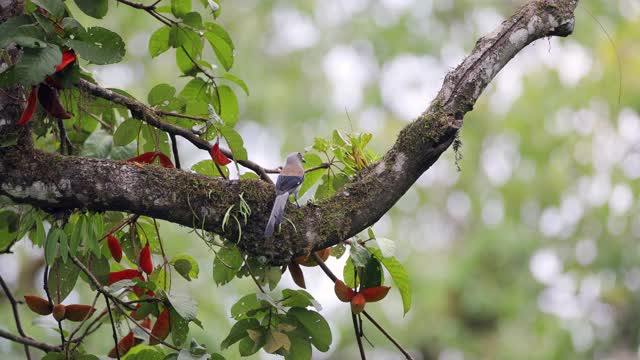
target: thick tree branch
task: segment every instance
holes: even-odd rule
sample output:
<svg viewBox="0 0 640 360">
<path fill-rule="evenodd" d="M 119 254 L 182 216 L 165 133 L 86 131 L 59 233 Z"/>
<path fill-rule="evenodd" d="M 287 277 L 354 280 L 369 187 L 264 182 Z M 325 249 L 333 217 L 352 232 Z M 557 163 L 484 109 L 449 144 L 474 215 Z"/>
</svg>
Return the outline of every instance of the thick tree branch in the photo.
<svg viewBox="0 0 640 360">
<path fill-rule="evenodd" d="M 141 168 L 129 163 L 48 154 L 19 146 L 0 149 L 0 193 L 9 196 L 17 203 L 28 203 L 51 209 L 68 209 L 77 208 L 101 211 L 115 210 L 151 216 L 188 226 L 200 227 L 236 240 L 238 232 L 233 222 L 222 231 L 221 227 L 224 214 L 230 206 L 238 204 L 241 192 L 253 211 L 248 224 L 243 225 L 240 246 L 252 254 L 263 256 L 273 263 L 285 263 L 293 256 L 335 244 L 362 231 L 382 217 L 452 143 L 466 113 L 470 111 L 484 89 L 508 61 L 534 40 L 550 36 L 567 36 L 573 31 L 576 0 L 534 0 L 525 5 L 490 34 L 480 39 L 469 56 L 446 76 L 441 90 L 425 112 L 401 131 L 394 145 L 379 162 L 360 173 L 334 196 L 316 204 L 309 204 L 299 209 L 289 205 L 285 215 L 295 227 L 284 221 L 276 241 L 265 241 L 262 235 L 274 196 L 274 188 L 264 181 L 212 179 L 180 171 L 148 166 Z M 93 95 L 109 99 L 130 109 L 135 116 L 160 129 L 186 138 L 200 148 L 208 149 L 210 145 L 187 130 L 162 122 L 158 114 L 141 103 L 83 81 L 79 86 Z"/>
</svg>

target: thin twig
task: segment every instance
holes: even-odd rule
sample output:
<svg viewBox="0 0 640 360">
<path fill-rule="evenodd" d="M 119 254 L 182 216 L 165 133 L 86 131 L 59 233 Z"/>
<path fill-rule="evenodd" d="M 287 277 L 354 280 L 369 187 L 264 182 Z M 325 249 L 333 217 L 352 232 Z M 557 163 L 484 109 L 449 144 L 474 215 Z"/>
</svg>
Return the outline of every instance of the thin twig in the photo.
<svg viewBox="0 0 640 360">
<path fill-rule="evenodd" d="M 261 292 L 266 294 L 266 292 L 258 281 L 255 275 L 252 270 L 251 266 L 249 264 L 248 259 L 248 255 L 244 260 L 245 264 L 247 267 L 249 273 L 255 283 Z"/>
<path fill-rule="evenodd" d="M 406 358 L 412 360 L 412 356 L 386 331 L 382 326 L 373 319 L 373 317 L 363 310 L 362 312 L 372 323 L 375 326 L 391 341 Z M 315 260 L 326 275 L 335 283 L 338 279 L 334 273 L 329 269 L 321 258 L 314 252 L 312 252 L 311 255 Z"/>
<path fill-rule="evenodd" d="M 79 105 L 79 109 L 84 112 L 92 118 L 101 124 L 101 125 L 109 130 L 113 130 L 113 127 L 109 124 L 107 123 L 98 116 L 92 113 L 85 108 L 81 105 Z"/>
<path fill-rule="evenodd" d="M 14 342 L 21 343 L 21 344 L 36 348 L 46 352 L 57 352 L 62 350 L 60 346 L 55 346 L 48 344 L 29 338 L 15 335 L 8 332 L 0 328 L 0 337 L 7 339 Z"/>
<path fill-rule="evenodd" d="M 106 306 L 109 317 L 111 324 L 115 350 L 117 360 L 121 358 L 120 357 L 118 346 L 118 340 L 115 325 L 109 302 L 109 296 L 105 293 L 103 293 L 106 304 Z"/>
<path fill-rule="evenodd" d="M 169 134 L 170 137 L 172 145 L 172 151 L 174 156 L 175 166 L 177 169 L 181 169 L 180 160 L 177 143 L 176 135 L 174 134 Z"/>
<path fill-rule="evenodd" d="M 352 312 L 351 314 L 352 316 L 352 320 L 356 337 L 358 346 L 359 348 L 360 356 L 362 360 L 366 360 L 366 356 L 364 350 L 363 344 L 362 343 L 361 336 L 360 332 L 358 328 L 358 324 L 356 314 Z"/>
<path fill-rule="evenodd" d="M 19 334 L 23 337 L 28 338 L 23 329 L 21 323 L 17 306 L 17 302 L 10 290 L 6 284 L 2 276 L 0 274 L 0 284 L 5 294 L 11 305 L 15 320 L 17 330 Z M 26 357 L 28 360 L 32 359 L 29 350 L 28 345 L 24 344 L 24 346 Z"/>
<path fill-rule="evenodd" d="M 84 325 L 90 317 L 92 313 L 93 312 L 87 312 L 87 313 L 81 323 L 73 330 L 69 336 L 69 340 L 68 342 L 65 350 L 67 357 L 69 357 L 70 345 L 73 341 L 73 339 L 75 335 Z M 95 308 L 98 299 L 100 294 L 101 293 L 97 292 L 92 303 L 91 308 Z M 89 328 L 88 326 L 87 329 Z"/>
<path fill-rule="evenodd" d="M 73 147 L 71 142 L 67 135 L 65 127 L 63 122 L 62 119 L 57 118 L 56 120 L 59 131 L 60 139 L 60 152 L 63 156 L 65 153 L 65 147 L 66 149 L 66 154 L 71 155 L 73 151 Z"/>
</svg>

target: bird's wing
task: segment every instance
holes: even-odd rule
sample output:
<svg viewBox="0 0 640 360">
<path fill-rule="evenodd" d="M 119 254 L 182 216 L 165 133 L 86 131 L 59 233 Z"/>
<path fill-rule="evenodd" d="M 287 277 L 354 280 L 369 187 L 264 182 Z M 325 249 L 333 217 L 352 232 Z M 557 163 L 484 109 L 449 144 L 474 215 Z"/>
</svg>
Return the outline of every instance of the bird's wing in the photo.
<svg viewBox="0 0 640 360">
<path fill-rule="evenodd" d="M 289 193 L 291 192 L 301 185 L 304 179 L 304 176 L 285 176 L 281 175 L 277 177 L 276 186 L 276 194 Z"/>
</svg>

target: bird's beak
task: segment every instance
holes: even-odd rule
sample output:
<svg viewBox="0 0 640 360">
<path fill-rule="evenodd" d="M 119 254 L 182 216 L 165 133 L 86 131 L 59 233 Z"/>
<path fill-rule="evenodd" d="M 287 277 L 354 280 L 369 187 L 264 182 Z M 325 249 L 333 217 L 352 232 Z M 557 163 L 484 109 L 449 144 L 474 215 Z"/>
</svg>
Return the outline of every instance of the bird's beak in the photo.
<svg viewBox="0 0 640 360">
<path fill-rule="evenodd" d="M 306 163 L 306 159 L 302 156 L 301 158 L 301 162 L 304 163 Z"/>
</svg>

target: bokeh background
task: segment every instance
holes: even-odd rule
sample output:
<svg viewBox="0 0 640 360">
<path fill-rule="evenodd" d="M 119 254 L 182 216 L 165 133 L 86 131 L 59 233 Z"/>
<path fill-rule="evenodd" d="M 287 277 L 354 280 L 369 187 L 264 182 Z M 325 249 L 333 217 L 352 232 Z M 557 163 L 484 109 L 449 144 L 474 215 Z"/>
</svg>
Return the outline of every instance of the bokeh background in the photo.
<svg viewBox="0 0 640 360">
<path fill-rule="evenodd" d="M 582 0 L 576 11 L 576 32 L 569 38 L 540 40 L 525 49 L 503 69 L 464 120 L 460 162 L 450 149 L 374 227 L 376 234 L 397 241 L 397 255 L 409 271 L 413 292 L 413 308 L 404 318 L 399 294 L 393 289 L 386 301 L 366 307 L 418 359 L 638 359 L 640 308 L 640 3 L 636 0 Z M 312 146 L 314 137 L 329 137 L 333 129 L 373 133 L 372 147 L 381 154 L 392 144 L 398 131 L 427 107 L 448 71 L 458 64 L 480 36 L 492 30 L 524 1 L 472 0 L 335 0 L 297 1 L 237 0 L 223 2 L 219 22 L 229 31 L 237 47 L 234 72 L 248 83 L 252 95 L 239 94 L 241 111 L 238 127 L 251 159 L 271 168 L 279 165 L 285 154 Z M 152 86 L 166 81 L 180 90 L 186 80 L 179 78 L 172 50 L 152 60 L 147 52 L 148 37 L 161 25 L 144 13 L 113 2 L 108 17 L 99 21 L 74 12 L 85 26 L 97 23 L 121 34 L 128 44 L 125 62 L 108 66 L 87 66 L 104 86 L 123 88 L 143 101 Z M 201 264 L 200 278 L 193 282 L 177 281 L 175 291 L 185 291 L 197 300 L 206 332 L 192 326 L 192 335 L 215 351 L 232 325 L 228 308 L 241 296 L 255 290 L 247 279 L 216 288 L 211 276 L 213 253 L 185 228 L 163 223 L 161 228 L 170 254 L 189 253 Z M 314 353 L 314 358 L 348 359 L 358 357 L 347 306 L 336 301 L 329 281 L 316 269 L 304 269 L 310 292 L 322 303 L 335 337 L 329 353 Z M 16 247 L 16 254 L 0 256 L 0 272 L 18 296 L 40 292 L 43 267 L 42 252 L 25 240 Z M 41 339 L 56 342 L 53 320 L 21 311 L 27 332 Z M 402 356 L 370 325 L 364 331 L 375 347 L 365 346 L 370 359 L 398 359 Z M 105 354 L 112 346 L 107 325 L 86 344 L 95 353 Z M 209 157 L 207 153 L 180 143 L 184 168 Z M 0 358 L 19 359 L 24 356 L 21 347 L 0 339 Z M 15 330 L 6 299 L 0 298 L 0 327 Z M 92 298 L 84 283 L 65 302 L 90 302 Z M 230 359 L 238 358 L 236 346 L 222 353 Z M 328 262 L 340 274 L 344 259 Z M 295 287 L 286 274 L 280 286 Z M 261 352 L 253 358 L 270 358 Z"/>
</svg>

